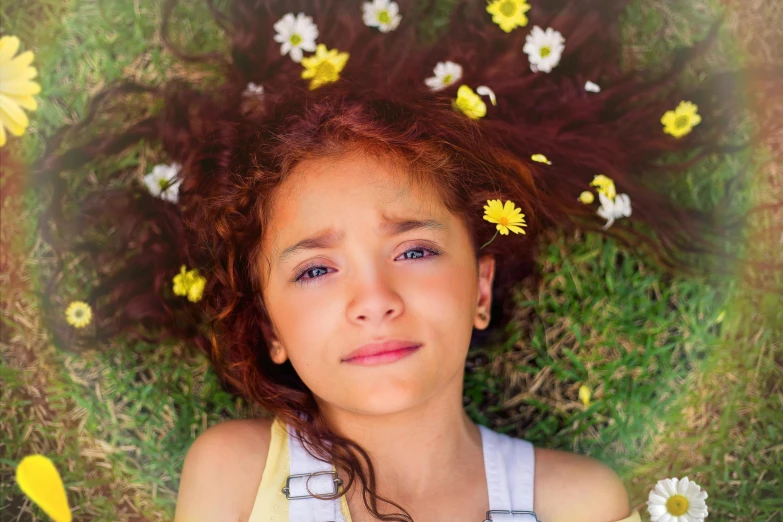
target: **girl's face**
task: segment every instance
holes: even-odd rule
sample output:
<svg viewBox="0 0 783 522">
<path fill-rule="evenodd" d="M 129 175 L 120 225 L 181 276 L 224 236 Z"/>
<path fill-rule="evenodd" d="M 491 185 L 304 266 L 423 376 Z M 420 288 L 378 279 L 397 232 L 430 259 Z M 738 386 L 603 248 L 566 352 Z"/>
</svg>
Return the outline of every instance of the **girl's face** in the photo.
<svg viewBox="0 0 783 522">
<path fill-rule="evenodd" d="M 268 261 L 262 261 L 263 298 L 274 327 L 272 360 L 282 364 L 287 358 L 318 401 L 357 413 L 375 415 L 405 410 L 449 389 L 461 394 L 465 361 L 473 328 L 487 327 L 495 260 L 487 255 L 477 266 L 466 227 L 440 203 L 436 195 L 411 186 L 405 171 L 391 159 L 355 153 L 338 157 L 301 162 L 275 195 L 269 227 L 261 245 Z M 423 345 L 411 355 L 388 364 L 363 366 L 342 361 L 363 344 L 397 338 Z M 401 231 L 391 225 L 404 220 L 432 220 L 433 225 Z M 308 238 L 311 244 L 286 254 L 289 248 Z M 311 239 L 331 231 L 333 238 Z M 488 315 L 484 321 L 477 316 L 480 311 Z"/>
</svg>

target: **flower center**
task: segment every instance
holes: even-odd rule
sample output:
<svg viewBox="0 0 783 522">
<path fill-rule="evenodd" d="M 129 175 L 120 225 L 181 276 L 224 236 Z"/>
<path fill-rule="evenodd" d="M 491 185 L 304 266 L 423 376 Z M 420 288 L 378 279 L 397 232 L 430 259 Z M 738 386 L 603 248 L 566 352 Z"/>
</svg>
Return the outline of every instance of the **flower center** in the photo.
<svg viewBox="0 0 783 522">
<path fill-rule="evenodd" d="M 383 10 L 378 13 L 378 20 L 383 24 L 389 24 L 391 20 L 390 14 L 387 10 Z"/>
<path fill-rule="evenodd" d="M 452 74 L 448 74 L 444 76 L 443 81 L 444 84 L 448 84 L 452 82 L 453 76 Z"/>
<path fill-rule="evenodd" d="M 679 516 L 683 515 L 688 512 L 689 503 L 686 497 L 679 495 L 674 495 L 669 497 L 666 504 L 667 511 L 674 516 Z"/>
<path fill-rule="evenodd" d="M 321 78 L 326 80 L 330 79 L 334 79 L 336 75 L 336 71 L 334 66 L 328 61 L 324 61 L 316 66 L 316 77 Z"/>
<path fill-rule="evenodd" d="M 674 126 L 679 129 L 687 126 L 690 120 L 690 118 L 686 115 L 682 115 L 680 116 L 679 116 L 675 119 Z"/>
<path fill-rule="evenodd" d="M 507 17 L 511 17 L 514 13 L 516 8 L 516 4 L 513 0 L 509 0 L 500 5 L 499 10 L 501 14 Z"/>
<path fill-rule="evenodd" d="M 506 227 L 509 225 L 509 221 L 507 217 L 500 217 L 498 220 L 501 225 Z"/>
<path fill-rule="evenodd" d="M 161 191 L 163 191 L 167 188 L 168 184 L 168 180 L 162 178 L 158 180 L 158 184 Z"/>
<path fill-rule="evenodd" d="M 82 309 L 78 309 L 74 310 L 73 314 L 75 318 L 80 319 L 83 317 L 84 313 Z"/>
<path fill-rule="evenodd" d="M 300 44 L 303 40 L 301 36 L 297 34 L 292 34 L 290 38 L 290 43 L 295 46 Z"/>
<path fill-rule="evenodd" d="M 548 46 L 542 46 L 540 50 L 540 57 L 545 58 L 551 54 L 551 48 Z"/>
</svg>

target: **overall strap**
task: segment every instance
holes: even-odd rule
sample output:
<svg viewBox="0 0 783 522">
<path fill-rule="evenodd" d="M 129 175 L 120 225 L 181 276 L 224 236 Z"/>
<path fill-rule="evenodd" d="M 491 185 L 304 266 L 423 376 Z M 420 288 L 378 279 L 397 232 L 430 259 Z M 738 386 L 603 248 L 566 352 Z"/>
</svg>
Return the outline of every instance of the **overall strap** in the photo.
<svg viewBox="0 0 783 522">
<path fill-rule="evenodd" d="M 481 435 L 490 506 L 490 510 L 485 522 L 540 522 L 533 511 L 534 477 L 535 464 L 534 459 L 534 447 L 531 442 L 499 433 L 479 424 Z"/>
<path fill-rule="evenodd" d="M 286 424 L 289 446 L 290 474 L 283 492 L 289 500 L 289 522 L 346 522 L 342 512 L 340 498 L 333 500 L 324 500 L 313 497 L 312 494 L 327 495 L 338 493 L 339 480 L 332 464 L 321 460 L 314 457 L 307 452 L 292 426 Z"/>
</svg>

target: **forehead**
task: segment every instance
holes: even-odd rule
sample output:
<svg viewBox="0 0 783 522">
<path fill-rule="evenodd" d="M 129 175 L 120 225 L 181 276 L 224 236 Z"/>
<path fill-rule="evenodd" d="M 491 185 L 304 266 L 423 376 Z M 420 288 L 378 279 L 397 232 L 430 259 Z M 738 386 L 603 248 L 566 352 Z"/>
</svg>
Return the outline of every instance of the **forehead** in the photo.
<svg viewBox="0 0 783 522">
<path fill-rule="evenodd" d="M 271 213 L 268 218 L 266 244 L 278 251 L 294 241 L 328 227 L 347 228 L 354 226 L 356 219 L 371 220 L 362 224 L 373 227 L 384 219 L 407 218 L 413 217 L 418 219 L 433 218 L 447 225 L 451 218 L 450 214 L 432 189 L 413 183 L 404 164 L 393 158 L 354 153 L 346 156 L 323 158 L 301 162 L 278 189 L 271 206 Z"/>
</svg>

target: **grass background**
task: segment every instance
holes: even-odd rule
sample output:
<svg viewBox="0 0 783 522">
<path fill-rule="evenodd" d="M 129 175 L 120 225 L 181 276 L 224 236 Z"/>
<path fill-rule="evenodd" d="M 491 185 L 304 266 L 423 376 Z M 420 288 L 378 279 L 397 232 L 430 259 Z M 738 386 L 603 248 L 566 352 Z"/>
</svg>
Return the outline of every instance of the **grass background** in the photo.
<svg viewBox="0 0 783 522">
<path fill-rule="evenodd" d="M 783 519 L 783 464 L 783 394 L 781 386 L 783 315 L 781 274 L 766 274 L 771 290 L 759 293 L 747 284 L 752 269 L 738 265 L 736 279 L 722 282 L 667 277 L 642 257 L 596 235 L 551 235 L 538 263 L 544 276 L 539 288 L 519 292 L 518 313 L 505 344 L 471 351 L 466 365 L 465 406 L 473 420 L 544 446 L 587 454 L 607 462 L 625 478 L 633 506 L 648 521 L 645 504 L 649 492 L 660 478 L 689 476 L 709 492 L 710 520 L 770 521 Z M 44 277 L 52 270 L 52 253 L 38 235 L 35 222 L 47 197 L 25 182 L 24 172 L 4 167 L 0 178 L 2 325 L 0 333 L 0 520 L 48 520 L 21 492 L 13 479 L 15 465 L 26 455 L 40 452 L 52 458 L 65 481 L 75 520 L 169 520 L 173 517 L 179 474 L 187 449 L 198 434 L 224 419 L 265 414 L 223 391 L 203 356 L 180 344 L 153 346 L 117 341 L 100 350 L 73 353 L 53 347 L 39 315 Z M 83 117 L 88 100 L 110 82 L 124 77 L 155 84 L 176 76 L 207 77 L 207 72 L 182 65 L 164 49 L 159 36 L 162 0 L 79 0 L 24 2 L 17 0 L 0 4 L 2 33 L 21 37 L 23 50 L 33 49 L 42 92 L 25 137 L 9 139 L 5 153 L 25 165 L 42 152 L 45 138 L 61 125 Z M 637 0 L 628 8 L 623 27 L 627 66 L 652 64 L 671 49 L 703 37 L 710 21 L 723 11 L 727 15 L 720 42 L 700 65 L 704 68 L 779 61 L 783 8 L 770 1 Z M 711 185 L 750 166 L 739 202 L 783 201 L 780 171 L 783 137 L 779 136 L 727 162 L 697 166 L 677 193 L 693 204 L 708 201 Z M 202 2 L 186 2 L 176 8 L 171 29 L 174 40 L 190 51 L 225 50 L 225 42 Z M 779 214 L 756 217 L 742 237 L 726 238 L 751 257 L 765 260 L 780 254 L 780 238 L 762 238 L 755 230 L 781 220 Z M 159 159 L 149 146 L 141 143 L 115 161 L 86 168 L 80 175 L 97 185 L 102 167 L 128 167 L 139 181 Z M 62 304 L 82 295 L 79 276 L 63 286 Z M 576 396 L 582 383 L 593 389 L 593 403 L 586 409 Z M 435 32 L 444 28 L 441 19 L 424 21 Z M 73 258 L 72 273 L 80 275 L 79 259 Z M 448 12 L 449 1 L 441 1 L 443 15 Z"/>
</svg>

